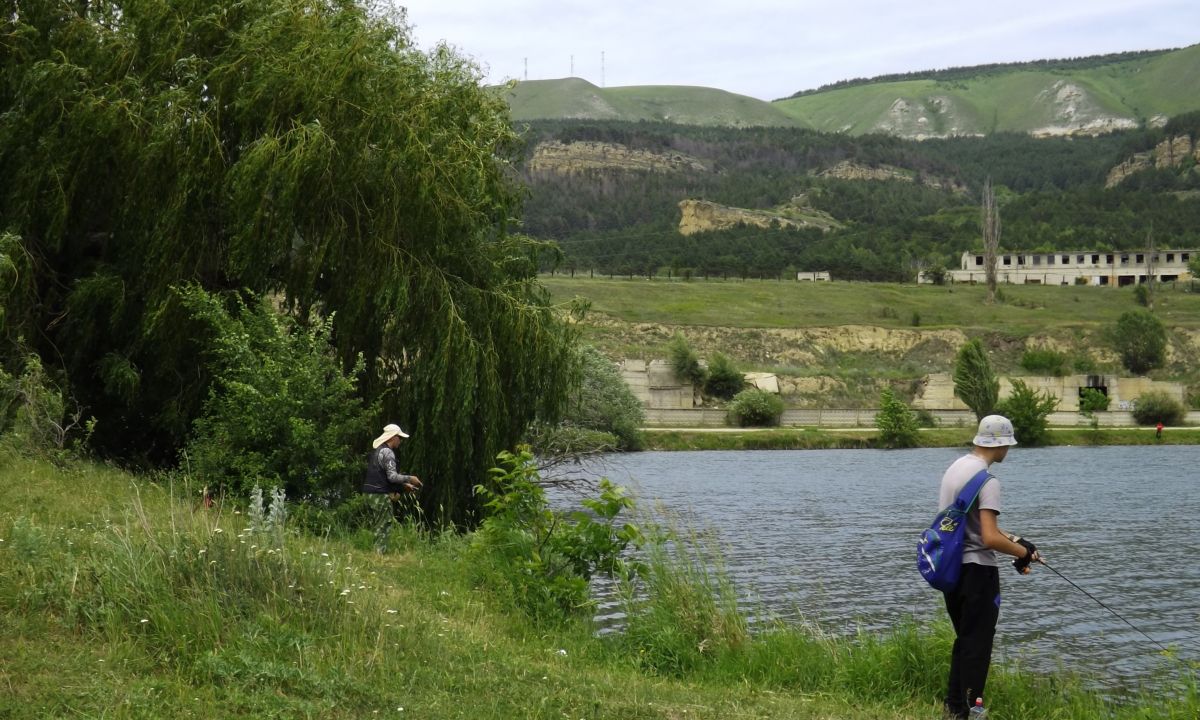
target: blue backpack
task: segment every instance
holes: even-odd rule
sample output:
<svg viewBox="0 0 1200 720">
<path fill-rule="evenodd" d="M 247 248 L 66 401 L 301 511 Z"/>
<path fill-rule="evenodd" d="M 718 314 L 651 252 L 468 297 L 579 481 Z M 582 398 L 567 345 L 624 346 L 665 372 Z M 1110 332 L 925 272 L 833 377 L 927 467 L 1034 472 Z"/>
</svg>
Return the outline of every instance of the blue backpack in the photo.
<svg viewBox="0 0 1200 720">
<path fill-rule="evenodd" d="M 938 513 L 930 527 L 923 532 L 917 544 L 917 568 L 928 583 L 933 587 L 944 592 L 951 590 L 957 585 L 960 576 L 967 516 L 983 485 L 992 477 L 986 468 L 975 475 L 962 489 L 953 503 Z"/>
</svg>

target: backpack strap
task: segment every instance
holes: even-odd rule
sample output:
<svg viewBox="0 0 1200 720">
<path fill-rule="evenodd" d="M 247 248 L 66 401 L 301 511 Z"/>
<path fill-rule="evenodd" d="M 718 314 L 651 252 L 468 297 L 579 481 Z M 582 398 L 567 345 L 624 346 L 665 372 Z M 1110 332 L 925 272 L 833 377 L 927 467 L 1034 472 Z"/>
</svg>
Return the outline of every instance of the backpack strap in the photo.
<svg viewBox="0 0 1200 720">
<path fill-rule="evenodd" d="M 989 471 L 986 467 L 973 476 L 962 489 L 955 500 L 955 505 L 965 515 L 974 504 L 983 486 L 992 476 Z"/>
</svg>

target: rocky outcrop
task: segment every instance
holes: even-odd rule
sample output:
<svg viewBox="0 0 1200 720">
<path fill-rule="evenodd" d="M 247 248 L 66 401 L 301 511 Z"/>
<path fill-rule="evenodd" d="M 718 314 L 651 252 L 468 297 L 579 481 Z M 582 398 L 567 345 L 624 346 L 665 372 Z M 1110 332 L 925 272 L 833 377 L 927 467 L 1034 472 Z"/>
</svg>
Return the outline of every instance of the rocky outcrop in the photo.
<svg viewBox="0 0 1200 720">
<path fill-rule="evenodd" d="M 586 320 L 589 325 L 608 335 L 619 335 L 623 344 L 630 347 L 656 347 L 667 344 L 676 332 L 684 332 L 689 342 L 703 358 L 720 351 L 751 364 L 800 367 L 818 365 L 829 358 L 854 353 L 867 353 L 895 358 L 898 363 L 909 361 L 948 367 L 952 366 L 959 347 L 967 341 L 967 335 L 959 329 L 913 329 L 858 325 L 800 328 L 743 328 L 708 326 L 679 326 L 654 323 L 626 323 L 600 313 L 591 313 Z M 802 384 L 802 390 L 810 391 L 815 388 Z M 781 377 L 781 390 L 785 380 Z"/>
<path fill-rule="evenodd" d="M 743 225 L 764 228 L 798 228 L 815 227 L 826 230 L 842 226 L 832 216 L 814 209 L 790 204 L 774 211 L 754 210 L 731 207 L 701 200 L 690 199 L 679 202 L 681 214 L 679 232 L 684 235 L 727 229 Z M 803 202 L 803 196 L 799 196 L 793 203 Z"/>
<path fill-rule="evenodd" d="M 1113 188 L 1135 173 L 1154 168 L 1161 169 L 1177 168 L 1190 159 L 1200 164 L 1200 142 L 1195 142 L 1189 135 L 1181 135 L 1161 141 L 1153 150 L 1136 154 L 1111 169 L 1106 179 L 1106 188 Z"/>
<path fill-rule="evenodd" d="M 526 166 L 527 171 L 535 173 L 543 172 L 568 175 L 596 171 L 656 172 L 660 173 L 683 172 L 709 172 L 710 168 L 698 159 L 679 153 L 659 153 L 630 148 L 621 144 L 585 141 L 565 143 L 554 140 L 538 144 Z"/>
<path fill-rule="evenodd" d="M 1177 167 L 1189 158 L 1195 158 L 1192 137 L 1184 135 L 1165 140 L 1158 144 L 1154 151 L 1155 167 L 1159 169 L 1167 169 Z"/>
<path fill-rule="evenodd" d="M 871 128 L 871 132 L 880 132 L 917 140 L 980 134 L 968 130 L 970 112 L 958 106 L 958 102 L 950 96 L 935 95 L 921 98 L 897 97 L 885 113 Z"/>
<path fill-rule="evenodd" d="M 845 160 L 819 173 L 819 177 L 824 177 L 848 180 L 877 181 L 899 181 L 912 183 L 917 182 L 938 189 L 947 189 L 957 192 L 966 192 L 967 188 L 960 183 L 888 165 L 872 167 Z"/>
<path fill-rule="evenodd" d="M 1050 123 L 1029 132 L 1036 137 L 1044 137 L 1078 135 L 1096 135 L 1136 128 L 1138 124 L 1136 119 L 1112 114 L 1104 111 L 1091 95 L 1081 86 L 1066 80 L 1059 80 L 1036 96 L 1034 103 L 1035 107 L 1041 107 L 1050 119 Z"/>
</svg>

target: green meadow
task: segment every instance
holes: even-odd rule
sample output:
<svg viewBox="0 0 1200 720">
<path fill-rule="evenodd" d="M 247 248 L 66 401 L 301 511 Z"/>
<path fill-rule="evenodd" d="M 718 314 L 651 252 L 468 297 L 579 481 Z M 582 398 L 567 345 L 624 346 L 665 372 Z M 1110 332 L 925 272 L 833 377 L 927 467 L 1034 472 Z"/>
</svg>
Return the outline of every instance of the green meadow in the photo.
<svg viewBox="0 0 1200 720">
<path fill-rule="evenodd" d="M 593 278 L 544 275 L 542 282 L 560 303 L 579 297 L 591 302 L 591 309 L 625 322 L 754 328 L 774 328 L 867 325 L 898 328 L 912 327 L 915 313 L 920 327 L 1000 332 L 1015 336 L 1069 328 L 1094 328 L 1113 324 L 1124 313 L 1136 307 L 1132 288 L 1072 286 L 1001 285 L 1003 301 L 988 306 L 984 285 L 956 285 L 944 286 L 854 282 L 799 282 L 787 280 L 678 280 L 635 278 Z M 1165 286 L 1157 295 L 1155 313 L 1168 327 L 1200 329 L 1200 292 L 1192 293 L 1187 282 Z"/>
<path fill-rule="evenodd" d="M 559 621 L 532 621 L 495 589 L 472 534 L 442 534 L 397 527 L 380 553 L 369 531 L 301 532 L 286 521 L 269 522 L 233 502 L 206 507 L 185 475 L 141 477 L 91 462 L 30 460 L 5 447 L 0 452 L 0 697 L 0 717 L 159 718 L 733 718 L 912 719 L 936 717 L 951 638 L 947 625 L 902 625 L 883 635 L 831 636 L 814 627 L 771 623 L 752 629 L 734 611 L 735 590 L 712 567 L 720 566 L 683 533 L 674 553 L 650 548 L 639 610 L 625 632 L 598 636 L 586 611 Z M 1067 674 L 1035 675 L 1013 666 L 995 669 L 988 689 L 994 714 L 1004 719 L 1195 718 L 1200 708 L 1194 670 L 1164 674 L 1149 688 L 1114 697 L 1089 691 L 1089 680 Z"/>
</svg>

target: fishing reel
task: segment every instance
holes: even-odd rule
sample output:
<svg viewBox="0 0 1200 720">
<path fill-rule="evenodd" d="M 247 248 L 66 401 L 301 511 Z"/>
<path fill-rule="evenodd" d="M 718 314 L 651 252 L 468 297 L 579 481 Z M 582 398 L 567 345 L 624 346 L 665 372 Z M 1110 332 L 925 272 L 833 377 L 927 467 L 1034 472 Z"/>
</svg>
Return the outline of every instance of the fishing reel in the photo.
<svg viewBox="0 0 1200 720">
<path fill-rule="evenodd" d="M 1037 549 L 1033 543 L 1021 537 L 1010 535 L 1008 539 L 1020 545 L 1028 551 L 1024 558 L 1014 558 L 1012 564 L 1016 572 L 1023 575 L 1031 573 L 1030 567 Z"/>
</svg>

